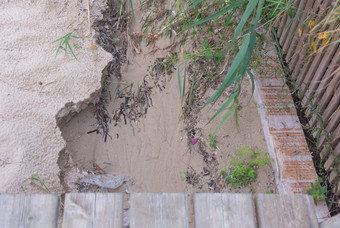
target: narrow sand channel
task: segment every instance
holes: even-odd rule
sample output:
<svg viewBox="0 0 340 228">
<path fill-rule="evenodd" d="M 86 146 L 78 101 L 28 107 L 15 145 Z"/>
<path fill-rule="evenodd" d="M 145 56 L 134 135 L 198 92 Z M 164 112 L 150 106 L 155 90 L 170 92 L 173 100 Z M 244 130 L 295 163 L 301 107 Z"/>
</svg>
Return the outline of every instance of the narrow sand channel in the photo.
<svg viewBox="0 0 340 228">
<path fill-rule="evenodd" d="M 228 96 L 224 94 L 214 107 L 204 109 L 197 115 L 192 117 L 197 119 L 196 129 L 200 129 L 199 141 L 189 150 L 185 123 L 181 117 L 182 110 L 177 78 L 177 70 L 171 74 L 166 76 L 165 87 L 162 91 L 154 85 L 151 92 L 152 106 L 148 108 L 146 115 L 135 121 L 128 120 L 126 124 L 119 124 L 115 127 L 113 119 L 109 126 L 109 135 L 105 143 L 101 134 L 90 134 L 86 133 L 96 128 L 97 123 L 94 114 L 95 107 L 91 106 L 76 115 L 69 121 L 61 126 L 62 135 L 67 142 L 65 154 L 70 155 L 71 161 L 66 165 L 68 156 L 60 161 L 61 168 L 65 174 L 64 183 L 65 192 L 77 191 L 77 181 L 87 173 L 94 170 L 94 163 L 106 173 L 122 175 L 130 181 L 115 191 L 122 192 L 184 192 L 188 193 L 213 191 L 218 192 L 249 192 L 249 188 L 241 188 L 233 189 L 212 184 L 221 168 L 229 165 L 231 158 L 239 148 L 248 146 L 254 150 L 267 150 L 260 119 L 255 102 L 251 97 L 251 90 L 248 80 L 244 84 L 240 99 L 239 126 L 237 130 L 233 118 L 229 118 L 216 134 L 218 140 L 217 149 L 209 148 L 208 134 L 212 133 L 219 123 L 220 118 L 216 118 L 211 124 L 205 125 L 223 101 Z M 108 112 L 113 118 L 113 111 L 119 107 L 123 99 L 114 99 L 118 84 L 125 85 L 133 84 L 132 90 L 137 93 L 137 82 L 141 85 L 145 76 L 148 81 L 149 70 L 157 58 L 164 58 L 169 55 L 166 47 L 174 41 L 166 38 L 159 38 L 156 42 L 157 51 L 155 52 L 143 42 L 140 49 L 140 53 L 136 55 L 135 48 L 130 45 L 127 51 L 127 61 L 121 68 L 122 80 L 112 77 L 111 82 L 107 107 Z M 255 192 L 276 191 L 273 169 L 269 166 L 260 169 L 257 179 L 253 186 Z M 144 13 L 139 11 L 139 7 L 135 7 L 136 21 L 130 21 L 128 26 L 129 34 L 139 30 L 143 22 L 141 19 Z M 195 180 L 192 184 L 181 180 L 181 172 L 190 172 Z M 201 102 L 206 101 L 215 90 L 210 87 Z M 205 161 L 205 157 L 200 153 L 202 146 L 206 152 L 209 161 Z M 181 66 L 177 62 L 176 67 Z M 150 86 L 153 80 L 149 80 Z"/>
</svg>

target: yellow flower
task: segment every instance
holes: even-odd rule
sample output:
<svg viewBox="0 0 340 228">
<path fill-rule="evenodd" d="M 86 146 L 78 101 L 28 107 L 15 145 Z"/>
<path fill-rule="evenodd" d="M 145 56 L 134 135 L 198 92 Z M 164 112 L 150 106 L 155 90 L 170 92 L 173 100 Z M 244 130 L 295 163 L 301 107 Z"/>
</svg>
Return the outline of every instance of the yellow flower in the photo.
<svg viewBox="0 0 340 228">
<path fill-rule="evenodd" d="M 318 35 L 318 39 L 329 39 L 327 38 L 331 35 L 330 34 L 329 32 L 322 32 L 324 33 L 319 33 Z"/>
<path fill-rule="evenodd" d="M 317 51 L 317 43 L 313 41 L 311 45 L 313 49 L 313 50 L 314 55 Z"/>
<path fill-rule="evenodd" d="M 300 39 L 302 35 L 302 30 L 299 28 L 298 29 L 298 33 Z"/>
<path fill-rule="evenodd" d="M 328 39 L 323 39 L 323 41 L 322 45 L 325 46 L 326 46 Z"/>
<path fill-rule="evenodd" d="M 315 24 L 311 19 L 308 24 L 308 27 L 313 27 Z"/>
</svg>

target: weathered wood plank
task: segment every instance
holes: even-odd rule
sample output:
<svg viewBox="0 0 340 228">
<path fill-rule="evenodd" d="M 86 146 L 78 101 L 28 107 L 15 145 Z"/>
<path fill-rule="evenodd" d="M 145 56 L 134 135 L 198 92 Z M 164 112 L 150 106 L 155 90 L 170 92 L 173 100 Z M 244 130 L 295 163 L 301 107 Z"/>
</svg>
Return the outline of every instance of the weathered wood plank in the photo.
<svg viewBox="0 0 340 228">
<path fill-rule="evenodd" d="M 292 41 L 294 37 L 297 38 L 298 34 L 298 26 L 302 24 L 301 21 L 303 21 L 306 19 L 306 15 L 312 11 L 313 1 L 309 1 L 305 2 L 301 1 L 299 7 L 300 11 L 297 12 L 297 16 L 296 14 L 293 18 L 293 22 L 290 28 L 287 36 L 285 41 L 282 45 L 282 47 L 283 53 L 287 54 L 288 52 L 289 47 L 292 45 L 294 45 L 294 42 Z"/>
<path fill-rule="evenodd" d="M 195 221 L 195 228 L 204 228 L 208 227 L 213 228 L 229 228 L 238 227 L 236 228 L 248 227 L 246 228 L 256 227 L 255 210 L 254 205 L 251 194 L 217 194 L 204 193 L 200 194 L 195 194 L 194 199 Z"/>
<path fill-rule="evenodd" d="M 322 114 L 329 101 L 331 95 L 329 89 L 332 88 L 332 84 L 331 82 L 332 80 L 335 87 L 337 81 L 340 80 L 340 75 L 334 75 L 334 73 L 336 69 L 340 64 L 340 58 L 336 58 L 336 56 L 340 56 L 340 46 L 339 46 L 337 51 L 334 56 L 331 62 L 328 64 L 327 69 L 321 80 L 319 85 L 315 92 L 316 97 L 313 101 L 313 107 L 318 107 L 319 109 L 320 114 Z M 316 124 L 316 117 L 314 116 L 313 115 L 309 122 L 309 125 L 312 126 Z M 307 109 L 307 116 L 310 116 L 311 112 Z M 325 97 L 324 99 L 325 94 L 329 94 L 329 98 Z M 333 86 L 333 91 L 334 91 L 334 87 Z M 323 100 L 327 100 L 326 102 Z"/>
<path fill-rule="evenodd" d="M 329 47 L 326 51 L 318 51 L 310 57 L 312 61 L 311 65 L 306 70 L 298 79 L 297 81 L 299 84 L 301 88 L 300 89 L 304 95 L 305 97 L 306 91 L 310 88 L 311 88 L 310 84 L 312 80 L 315 75 L 317 70 L 320 66 L 321 62 L 321 60 L 326 60 L 327 58 L 327 54 L 329 54 L 324 52 L 328 51 L 327 52 L 331 50 L 332 48 L 333 47 Z M 326 25 L 322 25 L 321 31 L 332 30 L 334 29 L 335 25 L 335 23 L 330 26 Z M 322 44 L 321 40 L 319 40 L 315 43 L 318 43 L 318 48 L 316 49 L 322 48 Z M 305 100 L 309 99 L 308 98 L 307 96 Z M 318 86 L 319 82 L 317 82 Z M 330 12 L 330 10 L 327 11 Z M 337 46 L 337 44 L 334 45 Z"/>
<path fill-rule="evenodd" d="M 189 226 L 188 219 L 188 214 L 187 195 L 185 194 L 173 193 L 175 194 L 153 194 L 147 193 L 143 194 L 139 193 L 131 194 L 130 203 L 130 227 L 133 228 L 137 227 L 160 228 L 186 228 Z"/>
<path fill-rule="evenodd" d="M 0 194 L 0 228 L 17 228 L 21 227 L 28 228 L 50 228 L 57 227 L 58 211 L 59 201 L 59 197 L 55 195 L 51 194 Z"/>
<path fill-rule="evenodd" d="M 340 214 L 338 214 L 320 223 L 320 228 L 339 228 L 340 220 Z"/>
<path fill-rule="evenodd" d="M 333 54 L 335 54 L 340 44 L 336 43 L 330 46 L 327 51 L 323 56 L 320 63 L 317 67 L 315 73 L 310 72 L 308 72 L 307 75 L 310 73 L 311 74 L 310 78 L 310 84 L 305 89 L 306 91 L 303 103 L 306 103 L 308 99 L 314 96 L 315 92 L 317 92 L 316 89 L 319 85 L 323 79 L 325 73 L 332 59 L 332 58 L 336 58 L 338 57 Z M 307 82 L 305 79 L 304 83 L 309 83 L 309 82 L 306 76 Z"/>
<path fill-rule="evenodd" d="M 122 228 L 123 214 L 123 194 L 115 193 L 71 193 L 66 195 L 65 200 L 64 213 L 62 227 L 65 228 L 83 227 L 90 228 L 118 228 Z"/>
<path fill-rule="evenodd" d="M 315 208 L 312 197 L 308 195 L 277 195 L 261 194 L 257 194 L 255 202 L 256 207 L 257 217 L 258 224 L 260 228 L 287 228 L 285 227 L 294 228 L 317 228 L 318 224 L 315 212 Z"/>
<path fill-rule="evenodd" d="M 297 13 L 303 9 L 306 3 L 306 0 L 296 0 L 298 1 L 294 1 L 294 7 L 298 8 L 296 9 L 298 10 L 294 10 L 292 14 L 293 17 L 289 17 L 287 13 L 287 18 L 285 23 L 283 27 L 285 27 L 284 28 L 281 34 L 280 32 L 279 38 L 279 42 L 282 47 L 286 41 L 288 37 L 289 32 L 292 28 L 292 18 L 293 18 L 294 18 Z"/>
<path fill-rule="evenodd" d="M 340 133 L 340 106 L 338 106 L 336 110 L 332 113 L 332 115 L 329 119 L 324 117 L 325 113 L 322 115 L 323 119 L 326 123 L 326 127 L 325 130 L 331 134 L 332 140 L 332 144 L 334 147 L 332 148 L 335 148 L 335 145 L 340 139 L 338 136 Z M 327 142 L 327 139 L 325 135 L 322 135 L 321 138 L 319 146 L 325 145 L 323 144 Z M 338 100 L 340 100 L 339 98 Z"/>
</svg>

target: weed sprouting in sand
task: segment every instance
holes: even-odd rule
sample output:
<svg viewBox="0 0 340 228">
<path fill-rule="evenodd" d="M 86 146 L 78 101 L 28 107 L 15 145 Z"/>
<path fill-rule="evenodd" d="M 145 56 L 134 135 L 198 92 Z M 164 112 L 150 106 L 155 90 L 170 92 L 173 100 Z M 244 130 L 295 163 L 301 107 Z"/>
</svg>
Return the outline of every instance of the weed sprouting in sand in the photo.
<svg viewBox="0 0 340 228">
<path fill-rule="evenodd" d="M 216 137 L 211 134 L 208 135 L 208 136 L 210 140 L 210 144 L 209 142 L 210 147 L 214 148 L 215 150 L 217 148 L 216 144 L 218 141 Z"/>
<path fill-rule="evenodd" d="M 315 204 L 317 204 L 318 199 L 319 200 L 323 200 L 328 198 L 327 197 L 325 194 L 327 193 L 327 186 L 321 186 L 321 183 L 323 183 L 323 180 L 320 178 L 319 178 L 314 182 L 316 183 L 311 183 L 311 189 L 308 190 L 307 193 L 308 194 L 312 196 Z"/>
<path fill-rule="evenodd" d="M 237 157 L 232 157 L 230 167 L 226 167 L 222 168 L 220 174 L 225 180 L 227 185 L 234 186 L 248 186 L 252 191 L 253 189 L 252 184 L 255 180 L 257 176 L 257 170 L 261 168 L 265 165 L 270 163 L 273 160 L 269 156 L 269 154 L 264 152 L 260 150 L 256 151 L 251 150 L 247 145 L 236 152 L 241 156 L 241 160 Z"/>
<path fill-rule="evenodd" d="M 73 51 L 71 46 L 69 42 L 69 39 L 72 38 L 82 39 L 82 37 L 80 37 L 72 35 L 73 32 L 69 32 L 71 33 L 68 33 L 62 37 L 54 41 L 53 42 L 53 43 L 56 42 L 60 41 L 57 49 L 55 57 L 58 55 L 59 51 L 63 44 L 64 46 L 65 44 L 64 50 L 65 48 L 65 56 L 67 53 L 67 49 L 69 49 L 74 57 L 76 59 L 77 59 L 76 56 Z"/>
<path fill-rule="evenodd" d="M 50 192 L 49 188 L 45 185 L 44 181 L 40 178 L 38 174 L 32 174 L 31 176 L 27 178 L 22 182 L 21 187 L 22 191 L 25 191 L 24 185 L 28 180 L 35 181 L 39 182 L 41 186 L 43 186 L 46 190 L 46 191 L 50 193 Z"/>
</svg>

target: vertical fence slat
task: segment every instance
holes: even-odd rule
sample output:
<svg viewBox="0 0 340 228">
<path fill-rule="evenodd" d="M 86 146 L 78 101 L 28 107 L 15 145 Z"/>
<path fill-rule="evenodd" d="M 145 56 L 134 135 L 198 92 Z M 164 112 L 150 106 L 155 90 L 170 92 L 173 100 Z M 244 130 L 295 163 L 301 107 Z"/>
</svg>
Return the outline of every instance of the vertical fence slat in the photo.
<svg viewBox="0 0 340 228">
<path fill-rule="evenodd" d="M 307 12 L 309 12 L 312 10 L 313 2 L 314 1 L 307 1 L 307 3 L 304 8 L 304 9 L 300 11 L 294 20 L 294 21 L 290 29 L 287 37 L 283 45 L 282 50 L 283 48 L 283 53 L 287 53 L 290 46 L 294 46 L 293 38 L 297 39 L 299 33 L 298 32 L 298 27 L 302 21 L 303 22 L 304 22 L 307 16 Z"/>
<path fill-rule="evenodd" d="M 293 69 L 297 61 L 291 61 L 294 54 L 299 53 L 304 45 L 304 42 L 307 40 L 303 37 L 298 38 L 298 34 L 296 34 L 297 39 L 290 45 L 286 58 L 288 63 L 290 63 L 290 69 Z M 320 8 L 320 4 L 318 1 L 314 1 L 314 3 L 311 13 L 317 13 Z M 300 30 L 301 28 L 301 35 L 307 33 L 308 31 L 308 22 L 310 21 L 304 21 L 306 22 L 306 24 L 302 24 Z M 303 16 L 301 17 L 305 20 L 306 20 L 307 19 Z M 294 58 L 295 60 L 297 59 L 295 58 Z M 307 13 L 306 11 L 305 13 Z"/>
<path fill-rule="evenodd" d="M 332 137 L 332 145 L 333 143 L 333 142 L 339 133 L 340 131 L 340 124 L 339 126 L 340 118 L 340 108 L 338 105 L 338 107 L 331 117 L 328 123 L 327 124 L 326 129 L 325 127 L 326 132 L 330 132 Z M 320 146 L 323 146 L 327 139 L 325 135 L 324 134 L 321 138 L 320 142 Z"/>
<path fill-rule="evenodd" d="M 283 46 L 288 36 L 289 32 L 292 28 L 293 21 L 292 20 L 295 16 L 301 13 L 301 9 L 303 9 L 306 3 L 306 0 L 297 0 L 296 2 L 295 0 L 294 6 L 298 9 L 292 14 L 292 18 L 288 16 L 283 30 L 279 40 L 280 45 Z"/>
<path fill-rule="evenodd" d="M 331 45 L 323 57 L 320 64 L 317 69 L 311 81 L 309 85 L 306 89 L 305 95 L 302 103 L 306 103 L 308 99 L 312 98 L 313 96 L 312 104 L 315 102 L 313 102 L 318 96 L 319 98 L 318 94 L 315 97 L 315 93 L 319 92 L 316 90 L 319 86 L 323 80 L 326 80 L 325 75 L 325 73 L 332 59 L 336 59 L 336 58 L 335 54 L 339 46 L 339 44 L 337 43 L 333 43 L 335 44 Z"/>
<path fill-rule="evenodd" d="M 329 64 L 328 63 L 327 69 L 325 73 L 322 78 L 318 87 L 315 91 L 316 96 L 314 100 L 312 102 L 312 106 L 314 107 L 318 107 L 318 111 L 322 114 L 327 104 L 326 103 L 322 103 L 322 99 L 327 92 L 328 94 L 329 92 L 330 96 L 332 91 L 327 91 L 332 84 L 331 81 L 335 82 L 340 79 L 340 74 L 336 76 L 335 72 L 336 68 L 340 66 L 340 58 L 336 57 L 340 55 L 340 46 L 339 44 L 337 51 L 334 55 L 333 58 Z M 314 120 L 313 116 L 309 122 L 309 123 L 312 127 L 315 123 L 314 124 L 315 118 Z M 310 116 L 310 112 L 308 111 L 306 116 Z M 333 82 L 333 86 L 337 85 Z M 328 100 L 329 101 L 330 97 Z"/>
</svg>

